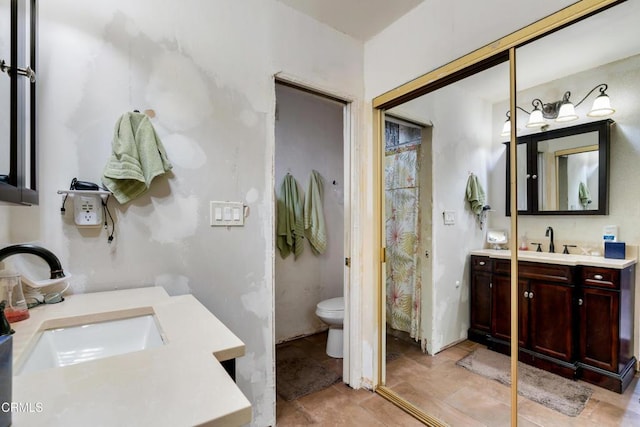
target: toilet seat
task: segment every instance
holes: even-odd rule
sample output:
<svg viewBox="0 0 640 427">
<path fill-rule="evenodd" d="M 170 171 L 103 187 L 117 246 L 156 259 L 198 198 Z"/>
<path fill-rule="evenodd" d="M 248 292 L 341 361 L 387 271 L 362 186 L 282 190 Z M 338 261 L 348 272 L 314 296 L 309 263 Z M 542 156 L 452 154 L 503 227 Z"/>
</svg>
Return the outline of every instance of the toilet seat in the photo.
<svg viewBox="0 0 640 427">
<path fill-rule="evenodd" d="M 316 313 L 320 316 L 324 316 L 333 318 L 337 318 L 344 317 L 344 297 L 338 297 L 322 301 L 317 304 L 317 308 Z"/>
</svg>

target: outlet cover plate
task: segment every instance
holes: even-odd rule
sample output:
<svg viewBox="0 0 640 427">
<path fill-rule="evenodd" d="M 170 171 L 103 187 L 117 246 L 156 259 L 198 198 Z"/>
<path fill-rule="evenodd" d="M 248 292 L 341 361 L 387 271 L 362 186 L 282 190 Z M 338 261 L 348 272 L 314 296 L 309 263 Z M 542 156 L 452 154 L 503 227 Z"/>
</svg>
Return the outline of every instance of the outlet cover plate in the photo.
<svg viewBox="0 0 640 427">
<path fill-rule="evenodd" d="M 77 226 L 84 227 L 99 227 L 102 225 L 103 219 L 102 203 L 100 195 L 94 194 L 74 194 L 73 198 L 74 208 L 74 220 Z"/>
</svg>

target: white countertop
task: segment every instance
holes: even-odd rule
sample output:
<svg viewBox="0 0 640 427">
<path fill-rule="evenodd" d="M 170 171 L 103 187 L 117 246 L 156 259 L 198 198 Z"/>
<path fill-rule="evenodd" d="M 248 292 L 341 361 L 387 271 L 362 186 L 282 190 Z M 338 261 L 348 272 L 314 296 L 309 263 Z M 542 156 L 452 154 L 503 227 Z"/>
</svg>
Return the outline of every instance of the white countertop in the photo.
<svg viewBox="0 0 640 427">
<path fill-rule="evenodd" d="M 30 310 L 30 318 L 13 324 L 14 372 L 21 362 L 21 358 L 39 332 L 46 329 L 83 324 L 153 313 L 164 335 L 165 345 L 149 349 L 63 367 L 14 376 L 12 401 L 31 405 L 29 411 L 12 413 L 13 426 L 191 426 L 195 425 L 236 426 L 251 422 L 251 407 L 249 402 L 226 372 L 219 362 L 244 355 L 244 344 L 196 299 L 191 295 L 171 297 L 160 287 L 143 288 L 67 296 L 62 303 L 36 307 Z"/>
<path fill-rule="evenodd" d="M 619 269 L 623 269 L 636 263 L 638 261 L 634 258 L 626 259 L 614 259 L 595 256 L 568 254 L 539 252 L 531 251 L 522 251 L 518 250 L 518 260 L 523 261 L 546 263 L 574 266 L 579 265 Z M 501 259 L 511 259 L 511 250 L 489 249 L 480 249 L 469 252 L 471 255 L 484 256 Z"/>
</svg>

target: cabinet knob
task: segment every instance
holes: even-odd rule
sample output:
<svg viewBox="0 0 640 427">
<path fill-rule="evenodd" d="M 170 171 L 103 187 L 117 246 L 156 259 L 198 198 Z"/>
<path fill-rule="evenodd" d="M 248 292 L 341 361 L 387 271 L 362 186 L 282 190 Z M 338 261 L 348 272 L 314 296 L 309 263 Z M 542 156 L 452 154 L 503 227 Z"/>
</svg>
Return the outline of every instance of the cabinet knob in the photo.
<svg viewBox="0 0 640 427">
<path fill-rule="evenodd" d="M 579 299 L 578 300 L 578 305 L 581 306 L 583 305 L 583 299 L 581 298 Z"/>
<path fill-rule="evenodd" d="M 527 291 L 524 292 L 524 297 L 527 298 L 529 298 L 529 292 Z"/>
<path fill-rule="evenodd" d="M 528 179 L 532 176 L 530 174 L 526 174 L 526 179 Z"/>
<path fill-rule="evenodd" d="M 603 278 L 603 276 L 599 274 L 595 274 L 594 277 L 597 280 L 602 280 Z"/>
<path fill-rule="evenodd" d="M 537 179 L 537 175 L 535 173 L 532 177 L 533 179 Z"/>
<path fill-rule="evenodd" d="M 532 299 L 534 296 L 533 292 L 529 292 L 529 299 Z"/>
<path fill-rule="evenodd" d="M 487 263 L 485 261 L 481 261 L 478 263 L 480 266 L 483 266 Z"/>
</svg>

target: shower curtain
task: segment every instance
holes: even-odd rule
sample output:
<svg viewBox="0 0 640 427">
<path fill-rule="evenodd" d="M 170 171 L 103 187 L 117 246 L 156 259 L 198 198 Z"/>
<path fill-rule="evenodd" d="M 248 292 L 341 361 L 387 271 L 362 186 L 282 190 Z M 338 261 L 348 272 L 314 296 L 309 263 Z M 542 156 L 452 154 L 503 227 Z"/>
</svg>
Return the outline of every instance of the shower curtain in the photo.
<svg viewBox="0 0 640 427">
<path fill-rule="evenodd" d="M 407 332 L 416 340 L 421 340 L 420 330 L 421 278 L 418 252 L 419 234 L 419 215 L 418 150 L 419 144 L 385 151 L 385 212 L 386 234 L 386 311 L 387 323 L 391 328 Z"/>
</svg>

